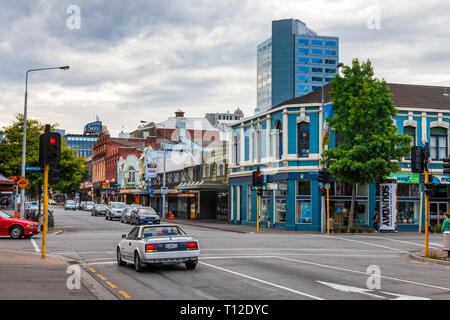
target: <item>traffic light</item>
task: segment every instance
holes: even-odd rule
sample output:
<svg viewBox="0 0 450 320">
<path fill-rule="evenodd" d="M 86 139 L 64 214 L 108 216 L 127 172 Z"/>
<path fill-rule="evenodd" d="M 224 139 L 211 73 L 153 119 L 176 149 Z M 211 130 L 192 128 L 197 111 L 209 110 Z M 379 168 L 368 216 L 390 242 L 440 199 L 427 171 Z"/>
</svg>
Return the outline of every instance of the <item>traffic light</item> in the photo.
<svg viewBox="0 0 450 320">
<path fill-rule="evenodd" d="M 319 182 L 323 184 L 329 183 L 328 182 L 329 178 L 329 174 L 326 168 L 322 168 L 319 172 L 318 179 Z"/>
<path fill-rule="evenodd" d="M 40 136 L 40 164 L 42 168 L 45 165 L 55 166 L 59 164 L 61 157 L 61 135 L 56 132 L 46 132 Z"/>
<path fill-rule="evenodd" d="M 252 172 L 252 185 L 256 187 L 262 187 L 264 184 L 264 177 L 261 172 L 259 168 L 259 166 L 257 170 Z"/>
<path fill-rule="evenodd" d="M 54 185 L 60 182 L 60 170 L 55 166 L 49 166 L 49 170 L 48 181 L 49 185 Z"/>
<path fill-rule="evenodd" d="M 423 173 L 425 168 L 425 155 L 423 147 L 413 146 L 411 150 L 411 169 L 412 173 Z"/>
<path fill-rule="evenodd" d="M 327 192 L 326 188 L 324 187 L 322 187 L 321 190 L 321 194 L 322 196 L 326 196 Z"/>
<path fill-rule="evenodd" d="M 443 174 L 446 175 L 450 174 L 450 157 L 445 157 L 447 158 L 443 158 Z"/>
</svg>

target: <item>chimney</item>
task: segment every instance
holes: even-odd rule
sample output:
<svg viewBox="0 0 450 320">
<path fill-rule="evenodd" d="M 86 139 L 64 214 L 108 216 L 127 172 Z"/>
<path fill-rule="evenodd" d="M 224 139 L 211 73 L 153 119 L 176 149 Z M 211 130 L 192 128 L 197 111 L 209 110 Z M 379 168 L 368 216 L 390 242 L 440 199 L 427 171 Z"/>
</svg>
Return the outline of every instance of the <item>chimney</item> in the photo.
<svg viewBox="0 0 450 320">
<path fill-rule="evenodd" d="M 178 117 L 182 118 L 184 117 L 184 113 L 183 111 L 179 109 L 179 111 L 178 109 L 175 113 L 175 115 L 178 119 Z"/>
</svg>

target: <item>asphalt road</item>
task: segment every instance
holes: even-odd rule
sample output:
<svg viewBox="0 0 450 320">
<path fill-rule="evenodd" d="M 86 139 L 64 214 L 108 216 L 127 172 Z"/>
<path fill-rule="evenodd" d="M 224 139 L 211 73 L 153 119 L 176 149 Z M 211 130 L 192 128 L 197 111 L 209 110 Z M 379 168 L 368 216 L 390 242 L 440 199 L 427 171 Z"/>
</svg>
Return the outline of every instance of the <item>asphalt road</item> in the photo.
<svg viewBox="0 0 450 320">
<path fill-rule="evenodd" d="M 188 226 L 181 226 L 185 231 L 199 237 L 201 253 L 196 270 L 186 270 L 184 264 L 150 269 L 143 273 L 136 273 L 132 266 L 120 267 L 116 264 L 115 251 L 117 243 L 121 240 L 121 235 L 129 232 L 132 226 L 115 221 L 108 221 L 101 217 L 91 217 L 90 212 L 76 211 L 65 211 L 60 207 L 54 207 L 56 231 L 47 236 L 47 253 L 61 255 L 79 263 L 101 284 L 119 299 L 173 299 L 206 300 L 224 299 L 239 300 L 247 299 L 251 300 L 336 299 L 342 300 L 353 299 L 450 299 L 450 267 L 408 259 L 408 252 L 423 249 L 423 234 L 341 234 L 328 236 L 319 234 L 273 234 L 239 233 Z M 41 251 L 41 234 L 32 239 L 14 240 L 0 237 L 0 248 L 24 251 Z M 441 241 L 440 234 L 430 234 L 431 248 L 439 248 Z M 374 270 L 380 270 L 380 277 L 371 276 Z"/>
</svg>

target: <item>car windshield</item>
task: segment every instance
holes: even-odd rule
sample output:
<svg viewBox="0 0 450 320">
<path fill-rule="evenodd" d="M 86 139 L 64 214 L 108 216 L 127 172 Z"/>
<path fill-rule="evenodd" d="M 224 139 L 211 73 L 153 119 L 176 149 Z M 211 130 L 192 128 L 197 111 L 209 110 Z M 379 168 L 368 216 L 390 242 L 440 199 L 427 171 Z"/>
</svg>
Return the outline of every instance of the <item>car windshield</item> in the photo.
<svg viewBox="0 0 450 320">
<path fill-rule="evenodd" d="M 68 199 L 67 204 L 73 204 L 76 203 L 72 200 L 69 200 Z"/>
<path fill-rule="evenodd" d="M 99 205 L 95 205 L 96 208 L 101 209 L 106 209 L 106 205 L 100 204 Z"/>
<path fill-rule="evenodd" d="M 126 208 L 127 205 L 124 203 L 112 203 L 111 206 L 113 209 L 119 209 Z"/>
<path fill-rule="evenodd" d="M 153 208 L 142 208 L 138 210 L 138 214 L 147 215 L 145 214 L 150 215 L 154 215 L 156 214 Z"/>
<path fill-rule="evenodd" d="M 2 211 L 0 211 L 0 217 L 3 218 L 11 218 L 11 216 L 6 213 Z"/>
<path fill-rule="evenodd" d="M 145 227 L 143 230 L 142 234 L 142 238 L 156 237 L 171 236 L 181 236 L 186 234 L 179 228 L 175 226 L 153 226 L 151 227 Z"/>
<path fill-rule="evenodd" d="M 94 205 L 94 202 L 87 202 L 87 205 Z"/>
</svg>

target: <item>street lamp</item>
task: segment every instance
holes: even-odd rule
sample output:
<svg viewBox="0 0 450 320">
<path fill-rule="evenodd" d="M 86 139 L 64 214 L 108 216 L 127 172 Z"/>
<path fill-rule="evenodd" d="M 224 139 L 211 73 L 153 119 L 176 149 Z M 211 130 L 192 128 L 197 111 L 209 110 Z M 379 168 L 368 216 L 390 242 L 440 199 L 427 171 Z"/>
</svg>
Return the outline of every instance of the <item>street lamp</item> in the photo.
<svg viewBox="0 0 450 320">
<path fill-rule="evenodd" d="M 164 192 L 162 195 L 163 202 L 162 207 L 161 219 L 165 219 L 165 210 L 166 196 L 165 192 L 166 188 L 166 144 L 164 141 L 163 154 L 163 186 Z M 155 123 L 164 127 L 164 139 L 166 139 L 166 125 L 162 123 Z M 150 122 L 142 120 L 139 122 L 144 123 L 150 123 Z M 156 129 L 155 132 L 156 134 Z"/>
<path fill-rule="evenodd" d="M 26 132 L 27 124 L 26 126 L 27 114 L 27 96 L 28 78 L 28 74 L 31 72 L 49 70 L 59 69 L 64 70 L 69 70 L 70 66 L 61 66 L 59 67 L 55 67 L 35 69 L 31 69 L 26 72 L 25 98 L 24 105 L 24 113 L 23 117 L 24 117 L 23 139 L 22 156 L 22 161 L 21 176 L 25 178 L 26 148 Z M 20 217 L 24 219 L 25 193 L 25 189 L 23 188 L 21 189 L 20 206 Z"/>
</svg>

